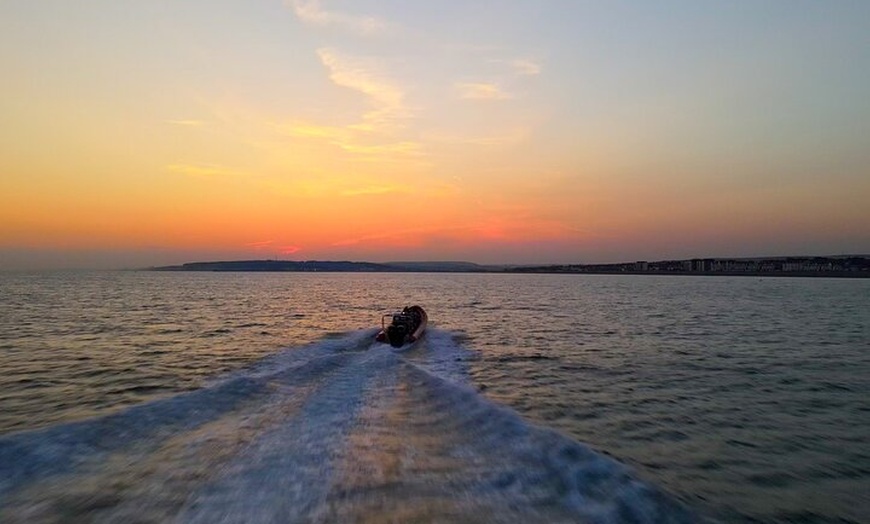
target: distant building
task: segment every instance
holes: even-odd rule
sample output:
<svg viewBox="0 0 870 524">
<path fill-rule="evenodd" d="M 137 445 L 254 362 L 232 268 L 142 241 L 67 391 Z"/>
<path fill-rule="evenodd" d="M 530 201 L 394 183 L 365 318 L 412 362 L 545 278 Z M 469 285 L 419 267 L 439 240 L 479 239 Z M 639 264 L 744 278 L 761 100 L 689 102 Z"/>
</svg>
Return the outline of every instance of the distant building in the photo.
<svg viewBox="0 0 870 524">
<path fill-rule="evenodd" d="M 692 271 L 697 272 L 707 272 L 711 271 L 712 259 L 694 259 L 691 261 L 692 265 Z"/>
</svg>

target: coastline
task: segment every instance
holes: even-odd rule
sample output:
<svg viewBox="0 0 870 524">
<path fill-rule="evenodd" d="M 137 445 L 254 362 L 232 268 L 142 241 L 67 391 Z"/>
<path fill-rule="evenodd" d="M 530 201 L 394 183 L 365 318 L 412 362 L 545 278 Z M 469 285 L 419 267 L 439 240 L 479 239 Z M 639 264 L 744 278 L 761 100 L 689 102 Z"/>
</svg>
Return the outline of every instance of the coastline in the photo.
<svg viewBox="0 0 870 524">
<path fill-rule="evenodd" d="M 719 272 L 705 271 L 707 272 L 685 271 L 621 271 L 591 270 L 585 271 L 569 270 L 521 270 L 505 271 L 511 273 L 552 274 L 606 275 L 628 275 L 651 276 L 717 276 L 740 277 L 767 277 L 786 278 L 790 277 L 805 278 L 870 278 L 870 272 L 864 271 L 835 271 L 813 272 Z"/>
<path fill-rule="evenodd" d="M 359 261 L 330 261 L 252 260 L 193 262 L 178 265 L 142 268 L 146 271 L 179 272 L 346 272 L 383 273 L 469 273 L 629 275 L 776 277 L 819 278 L 870 278 L 870 257 L 862 256 L 844 257 L 792 257 L 776 259 L 708 259 L 674 260 L 650 262 L 643 261 L 613 264 L 487 265 L 456 261 L 410 262 L 393 262 L 379 263 Z"/>
</svg>

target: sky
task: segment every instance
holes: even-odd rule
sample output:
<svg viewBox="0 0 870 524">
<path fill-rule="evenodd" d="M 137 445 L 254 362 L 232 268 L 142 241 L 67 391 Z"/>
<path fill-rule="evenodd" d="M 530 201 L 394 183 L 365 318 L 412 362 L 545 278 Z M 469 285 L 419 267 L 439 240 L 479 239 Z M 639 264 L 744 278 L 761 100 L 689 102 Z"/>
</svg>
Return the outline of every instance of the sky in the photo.
<svg viewBox="0 0 870 524">
<path fill-rule="evenodd" d="M 261 259 L 402 261 L 447 260 L 513 264 L 614 262 L 689 258 L 870 253 L 870 2 L 855 0 L 676 1 L 478 0 L 423 2 L 384 0 L 2 0 L 0 16 L 0 269 L 83 267 L 129 268 L 203 260 Z"/>
</svg>

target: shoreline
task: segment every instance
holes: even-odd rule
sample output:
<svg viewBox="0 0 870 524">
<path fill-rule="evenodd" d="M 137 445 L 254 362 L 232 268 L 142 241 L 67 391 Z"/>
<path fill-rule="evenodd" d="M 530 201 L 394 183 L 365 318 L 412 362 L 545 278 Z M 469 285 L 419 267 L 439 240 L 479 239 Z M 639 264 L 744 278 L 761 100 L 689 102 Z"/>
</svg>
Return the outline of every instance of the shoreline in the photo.
<svg viewBox="0 0 870 524">
<path fill-rule="evenodd" d="M 862 271 L 836 271 L 814 272 L 800 271 L 778 272 L 736 272 L 714 271 L 701 272 L 695 271 L 639 271 L 575 270 L 536 268 L 527 269 L 523 268 L 460 270 L 412 269 L 301 269 L 246 269 L 200 268 L 194 269 L 178 267 L 174 268 L 164 268 L 137 269 L 132 271 L 161 272 L 229 273 L 441 273 L 464 274 L 549 274 L 572 275 L 620 275 L 643 276 L 699 276 L 712 277 L 716 276 L 735 277 L 813 278 L 827 278 L 860 279 L 870 278 L 870 272 Z"/>
<path fill-rule="evenodd" d="M 767 277 L 786 278 L 790 277 L 803 278 L 840 278 L 853 279 L 870 278 L 870 272 L 831 271 L 823 272 L 725 272 L 667 271 L 615 271 L 593 270 L 586 271 L 533 269 L 535 270 L 513 270 L 503 271 L 507 273 L 558 274 L 597 275 L 627 275 L 650 276 L 717 276 L 740 277 Z"/>
</svg>

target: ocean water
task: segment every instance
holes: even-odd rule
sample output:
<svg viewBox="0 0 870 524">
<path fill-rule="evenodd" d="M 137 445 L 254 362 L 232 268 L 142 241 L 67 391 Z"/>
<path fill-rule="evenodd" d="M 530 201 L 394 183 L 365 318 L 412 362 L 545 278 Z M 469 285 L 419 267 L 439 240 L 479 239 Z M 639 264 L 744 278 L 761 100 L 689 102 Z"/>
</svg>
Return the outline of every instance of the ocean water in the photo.
<svg viewBox="0 0 870 524">
<path fill-rule="evenodd" d="M 870 522 L 870 280 L 782 278 L 457 274 L 312 274 L 96 272 L 86 273 L 0 274 L 0 522 L 563 522 Z M 431 329 L 419 343 L 397 350 L 372 342 L 380 315 L 415 302 L 428 310 Z"/>
</svg>

